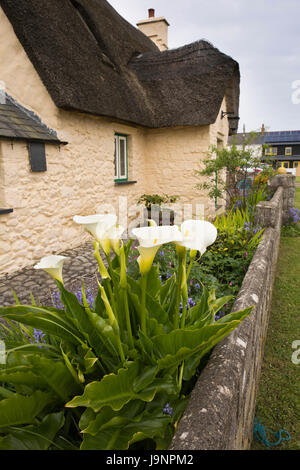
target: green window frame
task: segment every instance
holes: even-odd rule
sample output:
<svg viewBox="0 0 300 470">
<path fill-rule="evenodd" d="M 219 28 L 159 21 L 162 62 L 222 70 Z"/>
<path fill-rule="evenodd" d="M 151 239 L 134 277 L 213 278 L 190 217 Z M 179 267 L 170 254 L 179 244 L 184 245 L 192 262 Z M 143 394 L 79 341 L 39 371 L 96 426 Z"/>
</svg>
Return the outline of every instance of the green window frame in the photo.
<svg viewBox="0 0 300 470">
<path fill-rule="evenodd" d="M 115 175 L 115 182 L 122 181 L 128 181 L 128 136 L 124 134 L 115 133 L 114 138 L 114 153 Z"/>
</svg>

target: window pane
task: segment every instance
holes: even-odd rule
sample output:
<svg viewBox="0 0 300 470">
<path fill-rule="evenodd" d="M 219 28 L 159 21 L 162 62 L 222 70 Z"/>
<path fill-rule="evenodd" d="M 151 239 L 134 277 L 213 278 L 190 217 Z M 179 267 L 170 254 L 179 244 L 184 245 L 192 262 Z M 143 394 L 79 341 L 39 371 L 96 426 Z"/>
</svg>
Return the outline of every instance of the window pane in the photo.
<svg viewBox="0 0 300 470">
<path fill-rule="evenodd" d="M 120 139 L 120 177 L 126 177 L 126 150 L 125 139 Z"/>
<path fill-rule="evenodd" d="M 118 177 L 118 173 L 117 156 L 117 139 L 115 136 L 114 141 L 114 158 L 115 174 L 116 179 Z"/>
<path fill-rule="evenodd" d="M 292 153 L 292 148 L 290 147 L 286 147 L 285 150 L 285 155 L 291 155 Z"/>
</svg>

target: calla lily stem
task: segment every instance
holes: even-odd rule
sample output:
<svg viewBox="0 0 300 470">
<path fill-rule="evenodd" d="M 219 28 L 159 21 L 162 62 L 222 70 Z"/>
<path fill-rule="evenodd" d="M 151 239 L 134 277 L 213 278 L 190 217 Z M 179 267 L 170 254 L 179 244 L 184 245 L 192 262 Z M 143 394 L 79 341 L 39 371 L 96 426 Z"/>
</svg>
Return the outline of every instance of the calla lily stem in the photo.
<svg viewBox="0 0 300 470">
<path fill-rule="evenodd" d="M 183 329 L 185 325 L 186 313 L 187 300 L 184 295 L 182 301 L 182 308 L 181 325 L 180 323 L 181 329 Z"/>
<path fill-rule="evenodd" d="M 188 269 L 186 278 L 187 280 L 188 281 L 190 274 L 193 264 L 194 260 L 192 259 L 191 258 L 190 263 Z"/>
<path fill-rule="evenodd" d="M 186 260 L 186 250 L 184 249 L 177 249 L 178 261 L 177 287 L 176 294 L 175 308 L 174 317 L 174 329 L 178 329 L 179 327 L 179 314 L 180 304 L 182 289 L 182 284 L 185 266 Z"/>
<path fill-rule="evenodd" d="M 142 332 L 146 335 L 147 333 L 147 326 L 146 328 L 147 318 L 146 299 L 147 276 L 147 274 L 144 274 L 141 278 L 142 301 L 142 306 L 141 327 Z"/>
<path fill-rule="evenodd" d="M 123 295 L 123 299 L 125 310 L 126 325 L 127 327 L 128 337 L 129 345 L 131 349 L 134 349 L 134 345 L 132 331 L 130 316 L 129 308 L 128 304 L 128 300 L 127 289 L 122 289 Z"/>
</svg>

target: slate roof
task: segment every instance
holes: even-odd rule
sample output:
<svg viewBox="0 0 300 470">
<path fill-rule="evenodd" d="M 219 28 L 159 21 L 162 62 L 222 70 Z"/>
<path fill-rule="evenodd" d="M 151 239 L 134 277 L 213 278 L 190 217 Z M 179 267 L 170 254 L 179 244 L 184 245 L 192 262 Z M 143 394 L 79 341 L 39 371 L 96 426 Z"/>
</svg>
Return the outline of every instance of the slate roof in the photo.
<svg viewBox="0 0 300 470">
<path fill-rule="evenodd" d="M 265 134 L 257 133 L 257 134 L 254 140 L 253 134 L 249 133 L 238 133 L 234 135 L 229 137 L 228 141 L 228 145 L 232 145 L 233 143 L 237 145 L 242 145 L 244 141 L 249 141 L 250 137 L 251 139 L 251 144 L 254 145 L 263 145 L 265 142 Z"/>
<path fill-rule="evenodd" d="M 5 93 L 5 97 L 1 94 L 0 107 L 0 138 L 6 138 L 14 140 L 23 140 L 56 143 L 63 143 L 58 138 L 55 132 L 42 123 L 35 114 L 24 108 L 9 96 Z"/>
<path fill-rule="evenodd" d="M 131 25 L 114 10 L 106 0 L 0 0 L 0 4 L 13 27 L 18 38 L 57 107 L 111 118 L 152 128 L 166 127 L 183 125 L 189 126 L 206 125 L 215 122 L 224 96 L 227 95 L 228 109 L 238 115 L 240 74 L 238 63 L 204 40 L 176 49 L 160 52 L 156 45 L 140 31 Z"/>
</svg>

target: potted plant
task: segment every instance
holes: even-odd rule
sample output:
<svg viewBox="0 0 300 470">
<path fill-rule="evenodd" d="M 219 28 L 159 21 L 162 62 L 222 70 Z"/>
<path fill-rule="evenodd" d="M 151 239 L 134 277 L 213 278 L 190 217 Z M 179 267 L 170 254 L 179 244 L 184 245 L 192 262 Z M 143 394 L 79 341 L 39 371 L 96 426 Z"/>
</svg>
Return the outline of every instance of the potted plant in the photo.
<svg viewBox="0 0 300 470">
<path fill-rule="evenodd" d="M 166 194 L 162 196 L 157 194 L 143 194 L 138 200 L 138 204 L 142 204 L 146 206 L 145 207 L 144 216 L 146 220 L 151 219 L 155 221 L 159 225 L 174 225 L 175 213 L 173 209 L 166 207 L 161 207 L 162 204 L 173 204 L 178 200 L 179 196 L 175 195 L 170 196 Z"/>
</svg>

